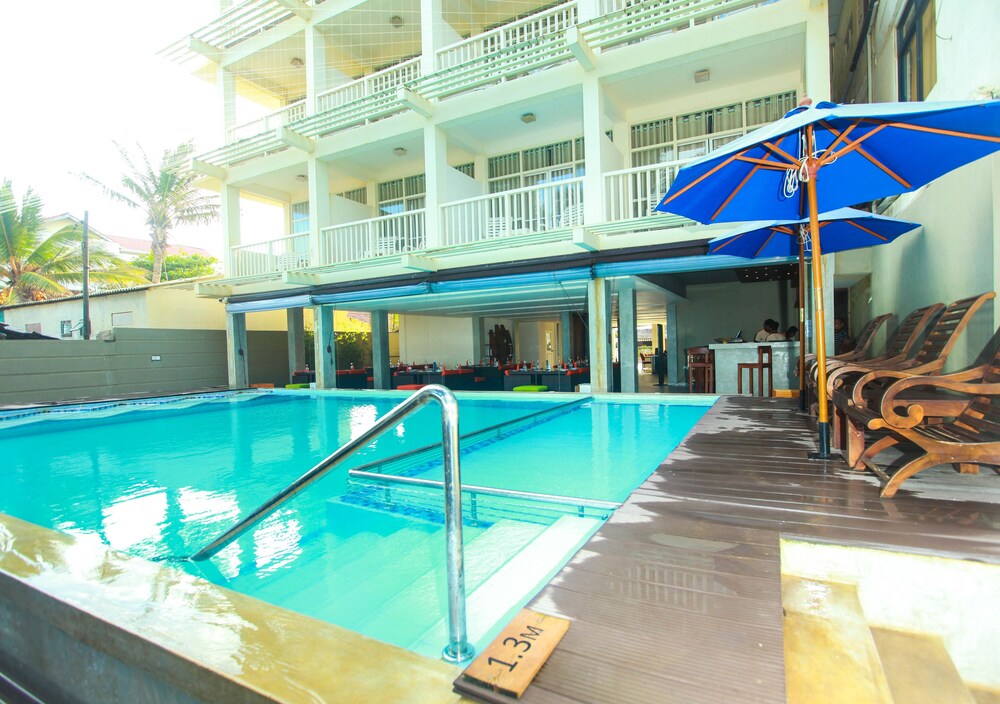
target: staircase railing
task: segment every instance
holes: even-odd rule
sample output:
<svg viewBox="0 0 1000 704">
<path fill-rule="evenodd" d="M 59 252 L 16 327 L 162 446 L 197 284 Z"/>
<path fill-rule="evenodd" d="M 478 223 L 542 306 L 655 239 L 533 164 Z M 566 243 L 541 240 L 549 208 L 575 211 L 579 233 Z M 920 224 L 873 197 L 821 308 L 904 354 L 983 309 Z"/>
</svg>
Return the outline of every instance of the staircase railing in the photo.
<svg viewBox="0 0 1000 704">
<path fill-rule="evenodd" d="M 354 453 L 414 412 L 433 400 L 441 405 L 442 419 L 442 448 L 444 460 L 445 525 L 446 531 L 449 633 L 449 642 L 443 650 L 443 658 L 451 662 L 460 662 L 470 659 L 474 653 L 474 648 L 467 640 L 466 617 L 466 599 L 462 521 L 458 405 L 451 391 L 441 385 L 428 385 L 418 391 L 380 418 L 366 431 L 343 445 L 197 552 L 185 559 L 193 561 L 202 561 L 212 557 L 281 505 L 335 468 Z"/>
</svg>

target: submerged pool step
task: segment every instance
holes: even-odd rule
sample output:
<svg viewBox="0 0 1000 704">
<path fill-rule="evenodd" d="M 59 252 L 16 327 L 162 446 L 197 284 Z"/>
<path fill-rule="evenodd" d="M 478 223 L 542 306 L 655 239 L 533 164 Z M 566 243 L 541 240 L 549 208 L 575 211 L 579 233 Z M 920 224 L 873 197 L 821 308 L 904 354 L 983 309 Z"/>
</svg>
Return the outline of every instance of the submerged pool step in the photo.
<svg viewBox="0 0 1000 704">
<path fill-rule="evenodd" d="M 367 614 L 360 613 L 343 624 L 372 637 L 405 647 L 420 634 L 447 612 L 447 592 L 443 553 L 437 566 L 427 571 L 417 579 L 407 584 Z M 466 540 L 464 555 L 466 589 L 469 594 L 544 531 L 543 526 L 512 521 L 499 521 L 472 541 Z"/>
<path fill-rule="evenodd" d="M 469 639 L 479 653 L 533 597 L 589 539 L 604 522 L 598 519 L 564 516 L 550 526 L 479 586 L 469 590 L 466 607 Z M 437 656 L 448 639 L 448 626 L 446 618 L 440 618 L 416 639 L 404 646 L 433 658 Z"/>
</svg>

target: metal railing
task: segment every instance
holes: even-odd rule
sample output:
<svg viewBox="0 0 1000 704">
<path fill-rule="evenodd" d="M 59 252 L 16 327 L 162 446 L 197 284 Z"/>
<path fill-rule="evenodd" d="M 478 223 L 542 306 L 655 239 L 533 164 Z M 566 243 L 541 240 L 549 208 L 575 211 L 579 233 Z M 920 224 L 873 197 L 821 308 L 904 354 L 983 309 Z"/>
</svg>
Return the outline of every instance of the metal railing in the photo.
<svg viewBox="0 0 1000 704">
<path fill-rule="evenodd" d="M 231 248 L 233 272 L 227 272 L 227 276 L 236 277 L 260 275 L 309 267 L 310 263 L 308 234 L 296 234 L 276 239 L 245 245 L 238 245 Z"/>
<path fill-rule="evenodd" d="M 445 526 L 446 530 L 449 640 L 443 651 L 444 659 L 456 663 L 471 659 L 474 649 L 467 639 L 464 561 L 462 518 L 458 404 L 451 391 L 441 385 L 429 385 L 419 390 L 380 418 L 367 430 L 343 445 L 204 547 L 186 559 L 192 561 L 202 561 L 212 557 L 284 503 L 295 496 L 409 415 L 433 400 L 441 405 L 442 419 L 442 447 L 444 462 Z"/>
<path fill-rule="evenodd" d="M 583 224 L 584 178 L 572 178 L 448 203 L 441 207 L 444 246 L 452 246 L 519 235 L 571 228 Z"/>
<path fill-rule="evenodd" d="M 279 110 L 252 121 L 235 126 L 228 130 L 228 144 L 264 133 L 269 132 L 280 126 L 288 125 L 306 116 L 306 105 L 305 100 L 300 100 L 283 107 Z"/>
<path fill-rule="evenodd" d="M 668 189 L 673 177 L 685 161 L 660 163 L 605 173 L 605 221 L 615 222 L 646 217 L 653 214 L 653 209 Z"/>
<path fill-rule="evenodd" d="M 320 232 L 321 259 L 324 264 L 331 264 L 365 260 L 423 250 L 425 246 L 425 209 L 419 209 L 323 228 Z"/>
<path fill-rule="evenodd" d="M 321 93 L 317 97 L 317 113 L 329 111 L 347 104 L 387 92 L 393 92 L 400 86 L 414 80 L 420 76 L 420 59 L 417 57 L 376 72 Z"/>
</svg>

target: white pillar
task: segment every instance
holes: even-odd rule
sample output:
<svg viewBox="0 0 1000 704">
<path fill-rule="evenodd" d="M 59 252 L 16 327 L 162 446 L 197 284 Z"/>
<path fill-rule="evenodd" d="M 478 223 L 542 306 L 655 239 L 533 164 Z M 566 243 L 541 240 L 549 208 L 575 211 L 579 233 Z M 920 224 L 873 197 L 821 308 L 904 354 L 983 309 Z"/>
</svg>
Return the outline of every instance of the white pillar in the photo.
<svg viewBox="0 0 1000 704">
<path fill-rule="evenodd" d="M 302 308 L 290 308 L 286 310 L 289 380 L 295 371 L 303 369 L 305 365 L 304 317 Z"/>
<path fill-rule="evenodd" d="M 306 102 L 307 114 L 312 115 L 317 114 L 317 96 L 328 89 L 327 70 L 327 46 L 326 37 L 320 28 L 311 25 L 305 29 L 305 42 Z"/>
<path fill-rule="evenodd" d="M 833 327 L 835 316 L 834 292 L 835 254 L 822 255 L 823 273 L 823 295 L 825 339 L 827 344 L 827 355 L 831 356 L 837 353 L 834 349 L 834 331 Z"/>
<path fill-rule="evenodd" d="M 427 124 L 424 129 L 425 179 L 425 246 L 429 248 L 443 245 L 443 240 L 441 230 L 440 207 L 442 203 L 447 202 L 447 176 L 449 167 L 447 161 L 447 139 L 444 131 L 433 124 Z"/>
<path fill-rule="evenodd" d="M 485 325 L 484 318 L 480 317 L 474 317 L 471 319 L 472 327 L 472 357 L 471 362 L 477 365 L 485 355 L 485 342 L 487 338 L 485 331 Z"/>
<path fill-rule="evenodd" d="M 583 87 L 584 146 L 585 150 L 584 167 L 585 171 L 583 188 L 584 196 L 584 223 L 589 224 L 604 222 L 604 188 L 602 151 L 605 138 L 604 131 L 604 91 L 599 79 L 595 76 L 589 74 L 584 78 Z"/>
<path fill-rule="evenodd" d="M 327 389 L 336 388 L 336 356 L 334 330 L 334 311 L 332 306 L 321 305 L 314 307 L 314 336 L 316 379 L 316 389 Z"/>
<path fill-rule="evenodd" d="M 669 303 L 666 309 L 666 324 L 664 331 L 665 358 L 667 365 L 666 374 L 667 382 L 678 384 L 682 382 L 680 371 L 683 367 L 682 357 L 683 351 L 679 348 L 678 339 L 677 314 L 678 308 L 676 303 Z"/>
<path fill-rule="evenodd" d="M 612 382 L 611 319 L 611 291 L 606 279 L 598 278 L 588 281 L 587 294 L 589 327 L 589 362 L 591 387 L 594 393 L 611 391 Z"/>
<path fill-rule="evenodd" d="M 226 320 L 228 381 L 230 388 L 247 388 L 249 383 L 247 351 L 247 337 L 245 313 L 237 313 L 227 312 Z"/>
<path fill-rule="evenodd" d="M 224 182 L 221 186 L 220 192 L 221 200 L 221 222 L 224 239 L 223 268 L 225 277 L 232 277 L 238 275 L 234 267 L 234 260 L 232 248 L 241 244 L 240 199 L 240 188 Z"/>
<path fill-rule="evenodd" d="M 560 314 L 561 340 L 561 358 L 568 363 L 571 359 L 572 347 L 572 312 L 565 311 Z"/>
<path fill-rule="evenodd" d="M 813 99 L 814 104 L 822 100 L 830 100 L 831 96 L 829 20 L 827 2 L 809 2 L 806 30 L 805 71 L 805 88 L 808 96 Z"/>
<path fill-rule="evenodd" d="M 621 391 L 625 393 L 634 393 L 638 391 L 638 373 L 636 293 L 635 288 L 620 288 L 618 292 L 618 322 L 619 358 L 621 373 Z"/>
<path fill-rule="evenodd" d="M 329 180 L 329 171 L 326 163 L 313 156 L 309 156 L 307 169 L 308 173 L 309 208 L 309 242 L 310 266 L 316 266 L 326 264 L 331 261 L 331 253 L 326 251 L 322 245 L 320 229 L 331 225 L 331 216 Z"/>
<path fill-rule="evenodd" d="M 443 0 L 421 0 L 420 5 L 421 51 L 421 71 L 424 76 L 436 71 L 435 57 L 438 50 L 461 40 L 461 36 L 457 33 L 445 19 L 443 9 Z"/>
<path fill-rule="evenodd" d="M 374 389 L 387 390 L 392 388 L 391 380 L 389 348 L 389 334 L 388 311 L 371 311 Z"/>
<path fill-rule="evenodd" d="M 217 64 L 216 73 L 216 81 L 222 106 L 223 122 L 223 144 L 230 144 L 230 129 L 236 126 L 237 115 L 236 110 L 236 89 L 235 76 L 229 70 Z"/>
</svg>

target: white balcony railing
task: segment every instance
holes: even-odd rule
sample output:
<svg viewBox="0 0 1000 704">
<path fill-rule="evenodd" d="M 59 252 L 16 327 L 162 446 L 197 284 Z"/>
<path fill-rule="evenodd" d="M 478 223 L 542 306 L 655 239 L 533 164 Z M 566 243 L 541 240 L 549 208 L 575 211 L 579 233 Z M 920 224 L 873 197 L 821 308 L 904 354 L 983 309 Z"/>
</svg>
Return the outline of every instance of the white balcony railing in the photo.
<svg viewBox="0 0 1000 704">
<path fill-rule="evenodd" d="M 668 189 L 673 178 L 680 167 L 689 160 L 662 163 L 605 173 L 605 221 L 616 222 L 646 217 L 654 214 L 653 209 Z"/>
<path fill-rule="evenodd" d="M 577 0 L 572 0 L 556 7 L 469 38 L 438 51 L 436 55 L 436 70 L 446 70 L 473 61 L 515 45 L 555 33 L 562 32 L 577 22 Z"/>
<path fill-rule="evenodd" d="M 420 73 L 420 59 L 417 57 L 363 77 L 332 89 L 317 96 L 317 112 L 320 113 L 388 91 L 393 91 L 400 86 L 419 77 Z"/>
<path fill-rule="evenodd" d="M 425 246 L 424 210 L 422 209 L 328 227 L 321 230 L 321 260 L 330 264 L 358 261 L 422 250 Z"/>
<path fill-rule="evenodd" d="M 306 105 L 304 100 L 300 100 L 283 107 L 279 110 L 252 121 L 230 128 L 228 132 L 228 144 L 271 131 L 280 126 L 288 125 L 306 116 Z"/>
<path fill-rule="evenodd" d="M 267 274 L 308 267 L 310 263 L 308 234 L 296 234 L 273 240 L 232 247 L 232 272 L 227 275 L 233 277 L 241 277 Z"/>
<path fill-rule="evenodd" d="M 574 178 L 448 203 L 442 207 L 443 245 L 452 246 L 524 234 L 529 234 L 569 228 L 583 224 L 583 178 Z"/>
</svg>

